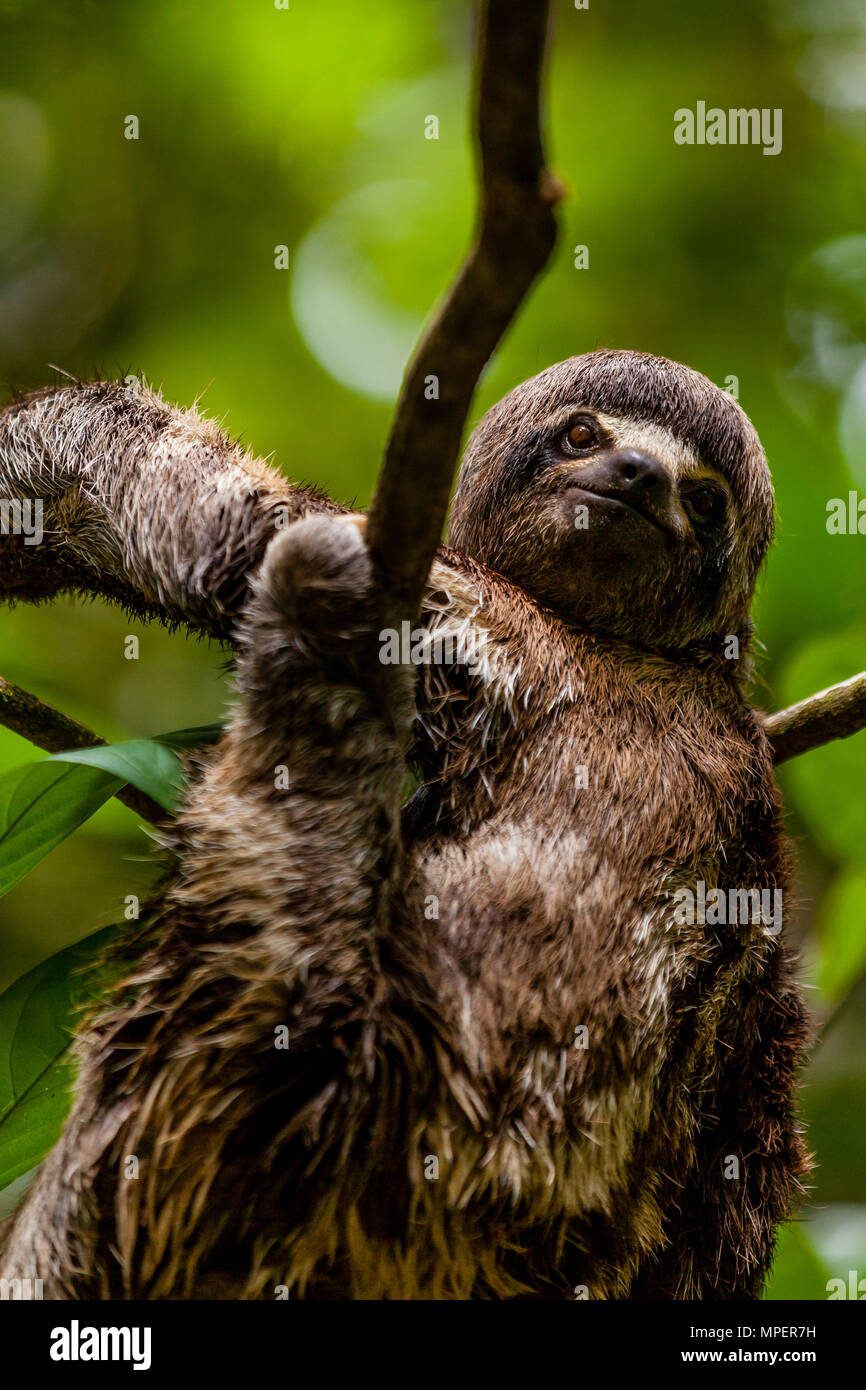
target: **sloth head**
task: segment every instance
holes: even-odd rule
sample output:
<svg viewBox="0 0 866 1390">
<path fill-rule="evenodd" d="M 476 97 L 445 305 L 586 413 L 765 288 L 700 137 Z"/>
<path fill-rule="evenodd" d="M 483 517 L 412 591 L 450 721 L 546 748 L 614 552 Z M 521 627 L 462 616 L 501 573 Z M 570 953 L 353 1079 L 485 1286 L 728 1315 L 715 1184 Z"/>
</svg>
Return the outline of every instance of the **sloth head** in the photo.
<svg viewBox="0 0 866 1390">
<path fill-rule="evenodd" d="M 668 649 L 749 633 L 749 609 L 756 577 L 773 535 L 774 499 L 769 471 L 757 433 L 736 401 L 701 374 L 667 359 L 633 351 L 598 351 L 557 364 L 517 387 L 486 414 L 468 441 L 453 506 L 450 544 L 510 578 L 564 620 L 648 645 Z"/>
</svg>

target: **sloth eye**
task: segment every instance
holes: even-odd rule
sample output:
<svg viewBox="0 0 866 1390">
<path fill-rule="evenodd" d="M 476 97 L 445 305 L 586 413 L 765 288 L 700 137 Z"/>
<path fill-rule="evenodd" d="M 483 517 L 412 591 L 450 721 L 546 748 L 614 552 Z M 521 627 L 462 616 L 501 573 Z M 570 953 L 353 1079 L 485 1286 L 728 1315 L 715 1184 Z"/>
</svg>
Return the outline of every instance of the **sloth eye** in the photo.
<svg viewBox="0 0 866 1390">
<path fill-rule="evenodd" d="M 592 424 L 587 421 L 578 421 L 564 434 L 561 441 L 564 452 L 572 454 L 581 454 L 595 446 L 598 442 L 598 433 Z"/>
<path fill-rule="evenodd" d="M 723 517 L 725 512 L 725 496 L 721 488 L 708 484 L 702 484 L 690 490 L 683 498 L 683 504 L 692 521 L 698 525 L 705 526 L 718 523 Z"/>
</svg>

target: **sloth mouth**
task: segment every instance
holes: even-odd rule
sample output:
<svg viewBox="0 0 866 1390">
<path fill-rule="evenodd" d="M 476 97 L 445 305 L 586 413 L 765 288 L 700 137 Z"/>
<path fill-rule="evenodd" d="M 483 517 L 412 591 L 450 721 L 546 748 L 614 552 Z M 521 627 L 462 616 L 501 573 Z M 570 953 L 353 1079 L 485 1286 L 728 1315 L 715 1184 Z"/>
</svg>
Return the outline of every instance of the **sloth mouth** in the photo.
<svg viewBox="0 0 866 1390">
<path fill-rule="evenodd" d="M 659 512 L 652 504 L 649 498 L 643 498 L 643 505 L 638 505 L 637 500 L 628 499 L 620 493 L 608 492 L 599 489 L 577 485 L 572 482 L 563 490 L 569 494 L 575 493 L 596 503 L 601 502 L 611 507 L 630 513 L 644 523 L 671 539 L 675 537 L 676 531 L 668 514 Z"/>
</svg>

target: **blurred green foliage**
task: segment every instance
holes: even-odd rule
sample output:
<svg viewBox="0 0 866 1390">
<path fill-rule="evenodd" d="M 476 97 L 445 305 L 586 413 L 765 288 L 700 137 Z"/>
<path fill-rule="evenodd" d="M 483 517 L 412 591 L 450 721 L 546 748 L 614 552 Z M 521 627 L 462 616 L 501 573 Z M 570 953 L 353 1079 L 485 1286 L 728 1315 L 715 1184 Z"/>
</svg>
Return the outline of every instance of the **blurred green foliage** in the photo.
<svg viewBox="0 0 866 1390">
<path fill-rule="evenodd" d="M 290 9 L 213 0 L 206 7 L 127 0 L 0 0 L 0 377 L 21 388 L 50 380 L 50 363 L 75 374 L 142 372 L 173 400 L 201 405 L 297 479 L 313 479 L 345 500 L 368 501 L 402 364 L 423 319 L 461 255 L 473 217 L 472 162 L 467 135 L 470 5 L 452 0 L 292 0 Z M 827 534 L 826 502 L 866 485 L 866 236 L 862 217 L 866 148 L 866 12 L 844 0 L 780 0 L 702 9 L 686 1 L 629 0 L 583 10 L 558 2 L 547 108 L 551 162 L 570 185 L 556 256 L 482 382 L 477 411 L 546 364 L 597 345 L 646 348 L 690 363 L 723 385 L 731 376 L 766 445 L 777 488 L 780 530 L 755 609 L 760 647 L 754 699 L 767 708 L 789 702 L 866 666 L 866 537 Z M 809 1209 L 782 1242 L 771 1297 L 824 1298 L 826 1278 L 866 1267 L 866 910 L 866 733 L 787 765 L 780 775 L 801 865 L 793 926 L 817 1020 L 841 1008 L 807 1075 L 802 1099 L 818 1161 Z M 218 650 L 137 625 L 102 605 L 67 602 L 2 614 L 0 671 L 115 740 L 219 719 L 228 695 Z M 0 985 L 117 915 L 127 893 L 144 895 L 154 873 L 147 841 L 128 812 L 112 801 L 0 902 Z M 783 109 L 783 149 L 674 145 L 674 111 L 697 103 Z M 30 746 L 0 730 L 0 772 L 28 759 Z M 124 660 L 124 636 L 140 636 L 140 660 Z M 439 116 L 439 139 L 425 140 L 425 117 Z M 126 116 L 139 117 L 139 139 L 123 138 Z M 575 269 L 574 247 L 589 247 L 589 269 Z M 277 247 L 289 248 L 289 270 L 274 268 Z"/>
</svg>

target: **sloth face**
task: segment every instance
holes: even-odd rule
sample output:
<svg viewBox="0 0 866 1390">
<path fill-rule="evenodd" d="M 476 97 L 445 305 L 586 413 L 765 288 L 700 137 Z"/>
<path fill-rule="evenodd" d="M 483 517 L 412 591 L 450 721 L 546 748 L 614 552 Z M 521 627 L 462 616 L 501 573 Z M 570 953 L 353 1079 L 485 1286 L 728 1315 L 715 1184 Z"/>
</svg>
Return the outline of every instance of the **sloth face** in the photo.
<svg viewBox="0 0 866 1390">
<path fill-rule="evenodd" d="M 471 438 L 462 467 L 452 517 L 451 543 L 510 578 L 565 620 L 663 649 L 746 631 L 754 581 L 773 531 L 773 496 L 766 462 L 754 429 L 734 400 L 701 375 L 666 359 L 631 352 L 599 352 L 561 363 L 522 385 L 491 410 Z"/>
</svg>

